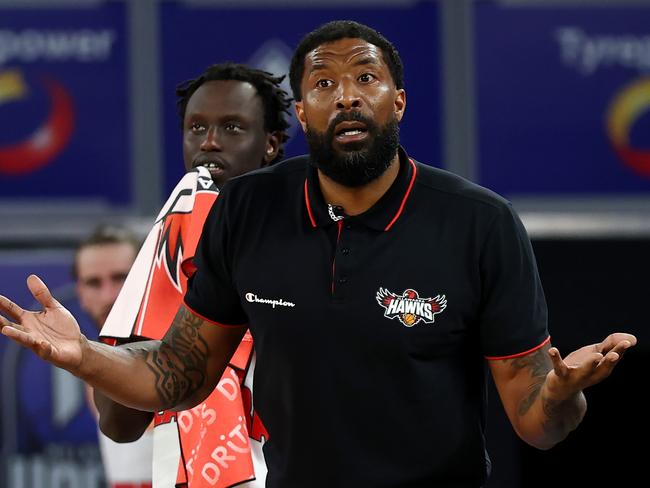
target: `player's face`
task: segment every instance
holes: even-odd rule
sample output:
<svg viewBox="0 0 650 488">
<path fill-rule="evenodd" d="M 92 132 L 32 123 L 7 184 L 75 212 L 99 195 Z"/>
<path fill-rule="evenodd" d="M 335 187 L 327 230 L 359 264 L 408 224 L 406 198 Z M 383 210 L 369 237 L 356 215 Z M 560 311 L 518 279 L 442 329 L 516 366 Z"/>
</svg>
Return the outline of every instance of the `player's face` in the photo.
<svg viewBox="0 0 650 488">
<path fill-rule="evenodd" d="M 382 174 L 395 155 L 398 143 L 398 124 L 402 117 L 405 107 L 405 92 L 396 88 L 388 67 L 385 62 L 380 48 L 363 40 L 346 38 L 321 45 L 307 54 L 301 86 L 303 100 L 296 103 L 296 113 L 307 136 L 313 161 L 324 173 L 343 184 L 357 186 L 368 182 Z"/>
<path fill-rule="evenodd" d="M 206 81 L 193 93 L 187 104 L 183 128 L 183 152 L 186 170 L 202 165 L 208 168 L 216 185 L 221 186 L 230 178 L 264 166 L 275 158 L 278 149 L 277 138 L 265 131 L 264 124 L 264 109 L 262 101 L 253 85 L 247 82 L 231 80 Z"/>
<path fill-rule="evenodd" d="M 93 320 L 99 328 L 103 325 L 121 289 L 136 256 L 136 250 L 133 245 L 126 243 L 116 243 L 92 245 L 82 248 L 77 255 L 76 259 L 77 277 L 77 293 L 81 307 Z"/>
</svg>

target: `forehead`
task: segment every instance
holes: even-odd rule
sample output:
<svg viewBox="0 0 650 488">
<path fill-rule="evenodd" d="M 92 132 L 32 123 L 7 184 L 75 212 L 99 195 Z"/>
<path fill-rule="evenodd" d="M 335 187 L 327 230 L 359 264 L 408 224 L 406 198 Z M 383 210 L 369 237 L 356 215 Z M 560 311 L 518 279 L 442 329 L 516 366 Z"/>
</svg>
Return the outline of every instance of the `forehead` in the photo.
<svg viewBox="0 0 650 488">
<path fill-rule="evenodd" d="M 76 260 L 78 276 L 86 276 L 107 273 L 128 271 L 130 268 L 136 256 L 136 250 L 131 243 L 124 242 L 84 246 L 78 253 Z"/>
<path fill-rule="evenodd" d="M 308 74 L 313 69 L 318 69 L 324 67 L 331 67 L 331 65 L 354 65 L 360 63 L 371 63 L 385 66 L 382 52 L 379 47 L 362 39 L 352 38 L 346 38 L 322 44 L 307 53 L 305 57 L 306 73 Z"/>
<path fill-rule="evenodd" d="M 263 114 L 263 103 L 255 87 L 248 82 L 236 80 L 218 80 L 204 82 L 191 96 L 186 107 L 186 116 L 199 113 L 211 116 L 234 115 L 239 114 L 257 117 Z"/>
</svg>

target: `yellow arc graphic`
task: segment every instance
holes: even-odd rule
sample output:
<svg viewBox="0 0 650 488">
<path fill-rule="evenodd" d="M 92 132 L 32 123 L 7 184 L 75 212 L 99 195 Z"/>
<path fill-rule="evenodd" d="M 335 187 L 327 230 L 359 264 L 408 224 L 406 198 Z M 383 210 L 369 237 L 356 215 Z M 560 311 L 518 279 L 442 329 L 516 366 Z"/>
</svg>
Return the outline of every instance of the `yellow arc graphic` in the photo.
<svg viewBox="0 0 650 488">
<path fill-rule="evenodd" d="M 630 143 L 630 132 L 633 125 L 638 118 L 650 108 L 650 77 L 645 77 L 636 81 L 629 85 L 624 89 L 613 99 L 608 112 L 607 121 L 608 133 L 614 145 L 619 147 L 622 146 L 628 147 Z"/>
</svg>

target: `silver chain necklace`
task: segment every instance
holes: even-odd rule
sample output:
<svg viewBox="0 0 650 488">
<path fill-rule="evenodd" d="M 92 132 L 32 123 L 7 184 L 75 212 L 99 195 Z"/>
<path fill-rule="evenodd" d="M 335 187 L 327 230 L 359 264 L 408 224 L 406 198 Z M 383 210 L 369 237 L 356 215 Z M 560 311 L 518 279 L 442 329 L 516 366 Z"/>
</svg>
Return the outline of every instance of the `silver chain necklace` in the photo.
<svg viewBox="0 0 650 488">
<path fill-rule="evenodd" d="M 337 216 L 334 212 L 334 207 L 333 205 L 328 203 L 327 206 L 329 215 L 332 220 L 336 222 L 341 220 L 344 219 L 344 216 Z"/>
</svg>

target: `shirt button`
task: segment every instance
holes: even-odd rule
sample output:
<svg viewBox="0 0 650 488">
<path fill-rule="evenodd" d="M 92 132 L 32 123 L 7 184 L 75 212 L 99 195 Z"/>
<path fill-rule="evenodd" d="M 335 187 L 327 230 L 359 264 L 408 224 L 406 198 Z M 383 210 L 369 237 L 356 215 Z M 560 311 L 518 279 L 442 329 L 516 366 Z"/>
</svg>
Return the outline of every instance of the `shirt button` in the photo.
<svg viewBox="0 0 650 488">
<path fill-rule="evenodd" d="M 349 255 L 350 251 L 350 249 L 348 248 L 342 248 L 341 251 L 342 254 L 345 255 Z"/>
<path fill-rule="evenodd" d="M 347 283 L 347 277 L 342 277 L 340 278 L 339 278 L 338 282 L 339 284 L 343 284 Z"/>
</svg>

